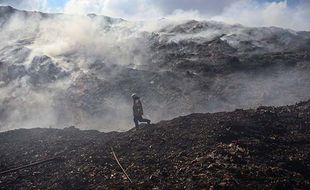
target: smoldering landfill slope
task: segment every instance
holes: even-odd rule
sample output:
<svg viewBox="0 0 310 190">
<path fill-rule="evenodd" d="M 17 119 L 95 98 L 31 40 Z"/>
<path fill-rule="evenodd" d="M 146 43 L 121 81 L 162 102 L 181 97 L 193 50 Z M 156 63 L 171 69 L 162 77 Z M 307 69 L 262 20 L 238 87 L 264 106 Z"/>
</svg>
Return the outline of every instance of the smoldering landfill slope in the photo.
<svg viewBox="0 0 310 190">
<path fill-rule="evenodd" d="M 310 65 L 310 32 L 301 32 L 272 27 L 268 28 L 250 28 L 239 25 L 228 25 L 211 21 L 175 21 L 164 19 L 158 21 L 132 22 L 98 15 L 79 16 L 20 11 L 10 7 L 0 7 L 0 14 L 0 85 L 0 107 L 1 131 L 17 128 L 50 127 L 64 127 L 72 125 L 86 129 L 97 129 L 103 131 L 126 130 L 132 127 L 131 119 L 131 94 L 135 92 L 141 96 L 145 107 L 145 112 L 153 121 L 157 121 L 195 112 L 205 112 L 228 111 L 238 108 L 255 107 L 259 105 L 283 105 L 290 104 L 310 98 Z"/>
<path fill-rule="evenodd" d="M 310 185 L 309 149 L 310 133 L 310 101 L 289 106 L 275 107 L 262 106 L 256 109 L 244 110 L 237 110 L 233 112 L 224 112 L 212 114 L 192 114 L 148 126 L 144 125 L 122 133 L 115 132 L 103 133 L 93 130 L 81 130 L 71 127 L 63 129 L 20 129 L 0 133 L 0 189 L 163 189 L 309 189 Z M 125 176 L 112 154 L 111 147 L 129 177 Z M 26 167 L 21 169 L 12 171 L 16 167 Z M 30 168 L 25 166 L 33 162 Z"/>
</svg>

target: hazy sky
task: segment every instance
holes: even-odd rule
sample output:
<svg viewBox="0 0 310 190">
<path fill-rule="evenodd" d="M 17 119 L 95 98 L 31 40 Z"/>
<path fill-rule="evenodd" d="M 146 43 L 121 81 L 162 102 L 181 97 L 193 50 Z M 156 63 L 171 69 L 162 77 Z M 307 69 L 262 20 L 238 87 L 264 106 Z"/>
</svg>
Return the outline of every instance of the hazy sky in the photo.
<svg viewBox="0 0 310 190">
<path fill-rule="evenodd" d="M 276 3 L 285 1 L 289 7 L 295 7 L 302 3 L 306 2 L 308 0 L 242 0 L 0 0 L 0 4 L 10 5 L 21 9 L 34 10 L 46 11 L 53 12 L 63 12 L 66 8 L 67 5 L 73 4 L 80 5 L 85 5 L 84 10 L 90 12 L 97 11 L 105 8 L 102 6 L 119 9 L 118 11 L 130 14 L 136 14 L 136 9 L 142 6 L 146 8 L 151 6 L 160 9 L 160 11 L 166 14 L 170 14 L 179 9 L 185 10 L 197 10 L 204 14 L 217 14 L 222 12 L 226 8 L 237 2 L 249 2 L 256 3 L 262 5 L 269 3 L 275 2 Z"/>
<path fill-rule="evenodd" d="M 211 19 L 231 23 L 239 23 L 251 26 L 276 26 L 301 30 L 310 30 L 310 23 L 307 18 L 310 18 L 310 0 L 0 0 L 0 5 L 10 5 L 20 9 L 33 10 L 37 10 L 45 12 L 62 12 L 70 14 L 82 14 L 93 13 L 134 20 L 138 20 L 159 19 L 165 17 L 183 18 L 192 19 Z"/>
</svg>

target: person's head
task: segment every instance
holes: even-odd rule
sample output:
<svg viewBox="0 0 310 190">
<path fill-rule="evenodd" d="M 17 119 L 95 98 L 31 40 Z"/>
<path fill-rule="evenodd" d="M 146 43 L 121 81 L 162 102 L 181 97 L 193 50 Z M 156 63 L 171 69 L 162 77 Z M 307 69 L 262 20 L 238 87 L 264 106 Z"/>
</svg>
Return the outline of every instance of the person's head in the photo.
<svg viewBox="0 0 310 190">
<path fill-rule="evenodd" d="M 131 97 L 134 99 L 132 100 L 136 100 L 140 98 L 136 95 L 138 94 L 133 93 L 135 94 L 131 94 L 133 95 Z"/>
</svg>

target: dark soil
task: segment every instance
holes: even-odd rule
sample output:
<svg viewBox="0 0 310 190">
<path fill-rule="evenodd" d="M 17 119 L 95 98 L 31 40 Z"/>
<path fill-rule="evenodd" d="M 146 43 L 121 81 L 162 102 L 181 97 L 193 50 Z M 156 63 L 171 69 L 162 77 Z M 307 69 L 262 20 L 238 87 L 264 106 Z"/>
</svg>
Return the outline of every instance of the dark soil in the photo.
<svg viewBox="0 0 310 190">
<path fill-rule="evenodd" d="M 310 101 L 291 106 L 277 107 L 260 107 L 254 110 L 237 110 L 231 113 L 197 114 L 182 117 L 148 126 L 142 126 L 123 133 L 103 133 L 96 131 L 82 131 L 73 127 L 62 129 L 22 129 L 0 133 L 0 172 L 16 167 L 57 156 L 61 156 L 61 159 L 0 176 L 0 189 L 310 189 Z M 117 156 L 133 182 L 131 184 L 113 158 L 111 147 L 113 148 Z"/>
</svg>

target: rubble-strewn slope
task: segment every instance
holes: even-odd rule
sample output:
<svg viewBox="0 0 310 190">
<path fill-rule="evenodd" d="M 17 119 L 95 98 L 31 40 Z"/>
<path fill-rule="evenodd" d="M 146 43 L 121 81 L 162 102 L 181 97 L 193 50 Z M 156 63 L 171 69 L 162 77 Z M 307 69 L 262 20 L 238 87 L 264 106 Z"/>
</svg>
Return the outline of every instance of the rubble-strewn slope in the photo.
<svg viewBox="0 0 310 190">
<path fill-rule="evenodd" d="M 251 110 L 240 110 L 211 114 L 193 114 L 162 122 L 149 126 L 145 126 L 122 133 L 102 133 L 95 131 L 81 131 L 73 127 L 62 130 L 54 129 L 22 129 L 0 133 L 0 167 L 1 171 L 17 166 L 56 156 L 61 156 L 61 160 L 0 176 L 0 189 L 121 189 L 125 188 L 138 189 L 200 189 L 212 187 L 218 189 L 310 189 L 310 101 L 291 106 L 275 107 L 261 107 Z M 134 183 L 130 184 L 113 158 L 111 151 L 111 146 Z"/>
</svg>

